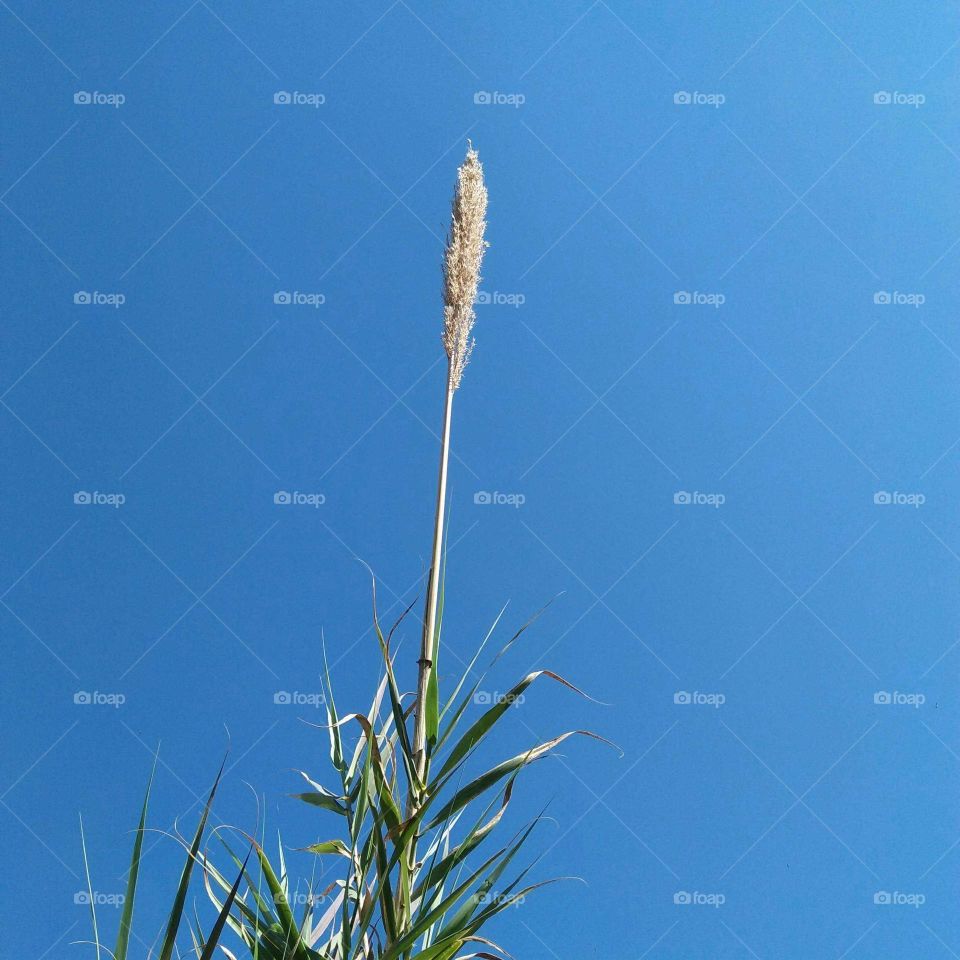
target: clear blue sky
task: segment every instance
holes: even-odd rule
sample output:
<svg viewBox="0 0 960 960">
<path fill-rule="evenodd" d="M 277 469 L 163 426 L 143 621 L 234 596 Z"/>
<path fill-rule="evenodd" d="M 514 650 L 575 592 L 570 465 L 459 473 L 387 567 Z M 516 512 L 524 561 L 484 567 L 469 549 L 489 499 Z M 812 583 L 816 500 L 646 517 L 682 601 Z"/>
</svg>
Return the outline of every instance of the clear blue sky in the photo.
<svg viewBox="0 0 960 960">
<path fill-rule="evenodd" d="M 274 704 L 275 692 L 317 692 L 323 630 L 342 706 L 362 709 L 377 675 L 364 558 L 378 573 L 385 608 L 413 598 L 429 544 L 442 383 L 438 270 L 454 175 L 469 136 L 482 153 L 492 201 L 477 349 L 456 409 L 446 669 L 469 652 L 506 599 L 508 631 L 555 593 L 566 591 L 490 682 L 499 691 L 534 664 L 558 670 L 610 705 L 601 707 L 535 688 L 498 745 L 504 751 L 568 726 L 589 727 L 622 743 L 626 756 L 580 742 L 531 771 L 519 796 L 521 814 L 554 797 L 540 873 L 583 876 L 512 912 L 496 932 L 521 958 L 948 958 L 959 953 L 957 785 L 960 395 L 957 20 L 951 3 L 811 3 L 411 2 L 73 4 L 2 2 L 3 38 L 0 239 L 6 337 L 0 359 L 4 491 L 0 511 L 3 896 L 9 947 L 23 960 L 89 955 L 87 910 L 73 903 L 83 872 L 76 815 L 84 813 L 97 892 L 118 893 L 153 747 L 163 741 L 151 824 L 189 828 L 230 735 L 232 747 L 218 817 L 250 827 L 257 817 L 250 782 L 292 847 L 315 841 L 330 825 L 289 799 L 296 767 L 323 774 L 326 748 L 312 706 Z M 176 877 L 177 850 L 151 841 L 141 929 L 155 930 Z M 323 495 L 310 503 L 274 504 L 277 491 Z M 410 667 L 417 636 L 411 625 L 403 646 Z"/>
</svg>

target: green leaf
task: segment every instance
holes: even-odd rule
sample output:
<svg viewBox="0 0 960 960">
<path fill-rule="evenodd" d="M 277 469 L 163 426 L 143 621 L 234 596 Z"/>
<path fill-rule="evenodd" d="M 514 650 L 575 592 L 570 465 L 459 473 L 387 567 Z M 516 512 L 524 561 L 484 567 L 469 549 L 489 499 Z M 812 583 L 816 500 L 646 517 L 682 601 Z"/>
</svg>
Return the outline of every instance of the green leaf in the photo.
<svg viewBox="0 0 960 960">
<path fill-rule="evenodd" d="M 459 885 L 437 905 L 430 910 L 423 916 L 418 918 L 402 936 L 393 943 L 383 954 L 380 960 L 392 960 L 411 947 L 418 937 L 439 917 L 453 904 L 457 902 L 479 877 L 489 869 L 507 851 L 504 847 L 479 866 L 464 882 Z"/>
<path fill-rule="evenodd" d="M 539 670 L 530 673 L 514 686 L 508 693 L 504 695 L 473 724 L 450 752 L 437 776 L 441 778 L 456 766 L 480 741 L 511 706 L 518 702 L 524 691 L 539 677 L 545 676 L 559 683 L 587 699 L 592 699 L 572 684 L 559 675 L 548 670 Z"/>
<path fill-rule="evenodd" d="M 194 863 L 196 858 L 215 794 L 224 770 L 226 758 L 224 758 L 206 803 L 183 869 L 159 955 L 159 960 L 170 960 L 173 952 Z"/>
<path fill-rule="evenodd" d="M 253 847 L 258 857 L 263 877 L 266 882 L 274 904 L 280 927 L 279 932 L 283 934 L 285 947 L 292 946 L 293 950 L 293 956 L 301 958 L 310 958 L 311 953 L 303 942 L 294 916 L 282 886 L 272 868 L 261 846 L 253 840 Z"/>
<path fill-rule="evenodd" d="M 463 673 L 458 683 L 444 707 L 441 713 L 440 720 L 444 717 L 458 697 L 460 692 L 468 677 L 471 673 L 487 643 L 495 630 L 507 608 L 507 603 L 501 609 L 486 634 Z"/>
<path fill-rule="evenodd" d="M 343 774 L 346 770 L 339 727 L 337 723 L 337 714 L 324 643 L 323 650 L 324 672 L 326 691 L 325 702 L 330 740 L 330 756 L 333 766 Z"/>
<path fill-rule="evenodd" d="M 434 664 L 428 676 L 425 710 L 426 741 L 431 750 L 435 747 L 438 738 L 439 718 L 439 697 L 437 661 L 437 652 L 440 646 L 436 646 L 434 654 Z"/>
<path fill-rule="evenodd" d="M 247 862 L 250 854 L 249 851 L 237 878 L 227 897 L 208 938 L 202 954 L 200 960 L 212 960 L 215 951 L 239 888 L 241 882 L 245 875 Z"/>
<path fill-rule="evenodd" d="M 541 819 L 542 815 L 536 818 L 520 833 L 519 838 L 503 855 L 498 861 L 495 867 L 469 898 L 461 905 L 450 920 L 445 923 L 437 938 L 441 940 L 450 935 L 456 935 L 465 934 L 467 922 L 474 912 L 479 904 L 483 902 L 486 896 L 526 841 Z"/>
<path fill-rule="evenodd" d="M 114 951 L 114 960 L 126 960 L 129 944 L 142 847 L 149 799 L 156 768 L 157 758 L 155 757 L 143 802 L 130 865 L 123 910 L 120 921 L 118 935 Z"/>
<path fill-rule="evenodd" d="M 381 652 L 384 661 L 394 722 L 402 753 L 402 757 L 409 783 L 416 783 L 419 790 L 420 785 L 406 724 L 399 691 L 396 681 L 388 641 L 384 638 L 379 621 L 376 597 L 376 580 L 368 566 L 372 581 L 373 623 Z M 401 621 L 412 606 L 412 602 L 400 617 Z"/>
<path fill-rule="evenodd" d="M 427 825 L 427 830 L 435 827 L 447 817 L 475 799 L 503 778 L 542 757 L 571 736 L 582 735 L 606 742 L 604 738 L 584 729 L 567 732 L 500 763 L 456 792 Z"/>
<path fill-rule="evenodd" d="M 343 856 L 352 859 L 352 853 L 340 839 L 335 839 L 330 841 L 320 842 L 301 849 L 305 852 L 308 852 L 319 855 L 332 854 Z"/>
<path fill-rule="evenodd" d="M 400 825 L 401 817 L 400 809 L 391 791 L 390 783 L 387 777 L 376 735 L 368 719 L 361 714 L 349 714 L 339 722 L 344 723 L 350 720 L 356 720 L 361 726 L 367 741 L 368 752 L 371 762 L 378 797 L 381 802 L 384 815 L 387 826 L 392 830 Z"/>
<path fill-rule="evenodd" d="M 439 669 L 440 641 L 444 610 L 447 555 L 447 538 L 449 534 L 449 525 L 448 523 L 444 536 L 442 567 L 440 578 L 437 615 L 433 643 L 432 663 L 428 672 L 424 714 L 425 734 L 428 756 L 437 744 L 440 714 L 438 677 Z"/>
<path fill-rule="evenodd" d="M 228 922 L 233 930 L 247 942 L 250 935 L 242 924 L 245 919 L 252 928 L 256 928 L 260 916 L 244 902 L 243 898 L 239 898 L 234 902 L 241 919 L 228 918 Z M 229 892 L 230 886 L 225 877 L 216 868 L 206 856 L 203 862 L 204 872 L 204 883 L 209 899 L 219 911 L 222 907 L 222 903 L 215 894 L 211 885 L 211 876 L 223 890 Z M 238 867 L 242 864 L 223 839 L 218 837 L 230 857 Z M 247 881 L 249 886 L 250 881 L 248 876 Z M 256 894 L 254 890 L 254 897 L 256 901 Z"/>
<path fill-rule="evenodd" d="M 385 934 L 392 941 L 397 938 L 397 922 L 393 894 L 390 882 L 390 869 L 385 845 L 379 829 L 375 825 L 373 835 L 378 874 L 380 881 L 380 902 Z"/>
<path fill-rule="evenodd" d="M 100 960 L 101 950 L 95 905 L 95 899 L 93 893 L 86 848 L 82 817 L 81 815 L 80 820 L 80 832 L 85 872 L 87 883 L 87 889 L 91 914 L 94 939 L 96 947 L 96 953 L 98 960 Z"/>
<path fill-rule="evenodd" d="M 516 777 L 515 773 L 508 781 L 502 796 L 500 808 L 490 820 L 483 824 L 483 818 L 489 810 L 489 806 L 482 816 L 475 824 L 460 843 L 437 863 L 433 865 L 415 890 L 414 897 L 419 898 L 426 891 L 443 883 L 449 873 L 471 853 L 495 827 L 501 820 L 511 799 L 513 787 Z"/>
<path fill-rule="evenodd" d="M 520 627 L 500 650 L 485 669 L 469 691 L 456 708 L 453 717 L 448 723 L 439 740 L 438 749 L 447 741 L 455 728 L 489 669 L 508 651 L 517 640 L 549 607 L 555 601 L 555 597 L 537 611 L 524 623 Z M 446 715 L 453 705 L 460 690 L 466 681 L 468 675 L 472 672 L 481 651 L 485 646 L 497 624 L 501 618 L 506 606 L 500 612 L 463 675 L 453 694 L 445 706 L 442 715 Z"/>
<path fill-rule="evenodd" d="M 385 694 L 388 680 L 386 673 L 384 673 L 370 709 L 367 716 L 373 717 L 377 717 L 379 712 L 380 705 Z M 354 752 L 348 771 L 347 776 L 348 780 L 352 780 L 366 744 L 365 737 L 359 737 Z"/>
<path fill-rule="evenodd" d="M 292 798 L 298 799 L 311 805 L 332 811 L 344 816 L 347 816 L 347 809 L 339 798 L 325 792 L 312 791 L 296 794 L 290 794 Z"/>
</svg>

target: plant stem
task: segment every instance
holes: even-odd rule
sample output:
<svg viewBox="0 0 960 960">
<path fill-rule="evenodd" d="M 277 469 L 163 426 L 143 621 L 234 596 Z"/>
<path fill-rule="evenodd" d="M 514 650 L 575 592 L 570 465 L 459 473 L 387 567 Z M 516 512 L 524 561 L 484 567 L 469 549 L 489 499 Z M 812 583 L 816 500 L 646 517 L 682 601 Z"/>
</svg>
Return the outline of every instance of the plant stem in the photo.
<svg viewBox="0 0 960 960">
<path fill-rule="evenodd" d="M 437 495 L 431 565 L 429 570 L 427 597 L 420 654 L 415 717 L 415 730 L 413 750 L 420 776 L 424 780 L 426 772 L 426 700 L 429 677 L 434 665 L 440 573 L 444 535 L 446 492 L 453 398 L 455 389 L 449 367 L 448 372 L 443 422 Z"/>
</svg>

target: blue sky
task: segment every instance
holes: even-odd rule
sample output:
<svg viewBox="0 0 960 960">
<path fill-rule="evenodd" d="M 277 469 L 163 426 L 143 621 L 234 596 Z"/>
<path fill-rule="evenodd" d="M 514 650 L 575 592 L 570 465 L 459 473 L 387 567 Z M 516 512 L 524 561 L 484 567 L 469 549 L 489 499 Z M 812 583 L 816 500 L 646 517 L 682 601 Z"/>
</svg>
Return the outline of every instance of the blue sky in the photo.
<svg viewBox="0 0 960 960">
<path fill-rule="evenodd" d="M 377 677 L 364 559 L 380 577 L 382 605 L 396 611 L 416 595 L 429 545 L 442 385 L 439 266 L 455 171 L 470 137 L 481 152 L 492 201 L 476 353 L 458 397 L 455 422 L 445 662 L 452 674 L 508 599 L 507 631 L 557 593 L 564 593 L 489 682 L 500 691 L 533 665 L 558 670 L 609 706 L 535 689 L 496 746 L 506 751 L 567 727 L 590 727 L 622 744 L 626 756 L 581 742 L 531 771 L 517 801 L 523 814 L 553 797 L 541 873 L 582 876 L 511 913 L 497 933 L 519 957 L 946 958 L 960 951 L 957 909 L 958 659 L 960 338 L 955 324 L 960 228 L 956 18 L 948 3 L 589 3 L 286 3 L 68 4 L 2 3 L 4 148 L 0 162 L 0 228 L 7 336 L 0 360 L 0 419 L 6 494 L 0 502 L 2 625 L 0 812 L 4 834 L 3 899 L 21 958 L 89 955 L 86 909 L 73 903 L 82 872 L 77 813 L 84 815 L 96 891 L 118 894 L 153 748 L 162 742 L 151 824 L 189 828 L 229 739 L 231 750 L 217 817 L 252 826 L 258 790 L 290 847 L 314 842 L 330 825 L 291 802 L 295 767 L 322 774 L 326 751 L 313 706 L 275 704 L 276 692 L 318 692 L 323 633 L 341 706 L 363 708 Z M 177 872 L 177 849 L 151 841 L 141 929 L 158 929 Z M 409 628 L 402 647 L 412 668 L 417 634 Z"/>
</svg>

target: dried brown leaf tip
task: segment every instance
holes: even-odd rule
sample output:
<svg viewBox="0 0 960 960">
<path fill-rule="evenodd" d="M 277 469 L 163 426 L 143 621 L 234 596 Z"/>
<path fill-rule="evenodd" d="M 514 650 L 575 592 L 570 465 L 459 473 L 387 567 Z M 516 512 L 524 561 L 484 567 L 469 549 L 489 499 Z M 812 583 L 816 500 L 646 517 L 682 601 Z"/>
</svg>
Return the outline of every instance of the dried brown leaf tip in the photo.
<svg viewBox="0 0 960 960">
<path fill-rule="evenodd" d="M 487 191 L 484 183 L 482 166 L 475 150 L 469 145 L 465 160 L 458 170 L 458 178 L 452 206 L 452 218 L 443 265 L 444 291 L 444 328 L 442 339 L 449 361 L 449 384 L 454 390 L 458 387 L 473 348 L 471 333 L 475 320 L 474 304 L 477 296 L 482 260 L 487 244 L 484 238 L 486 225 Z"/>
</svg>

